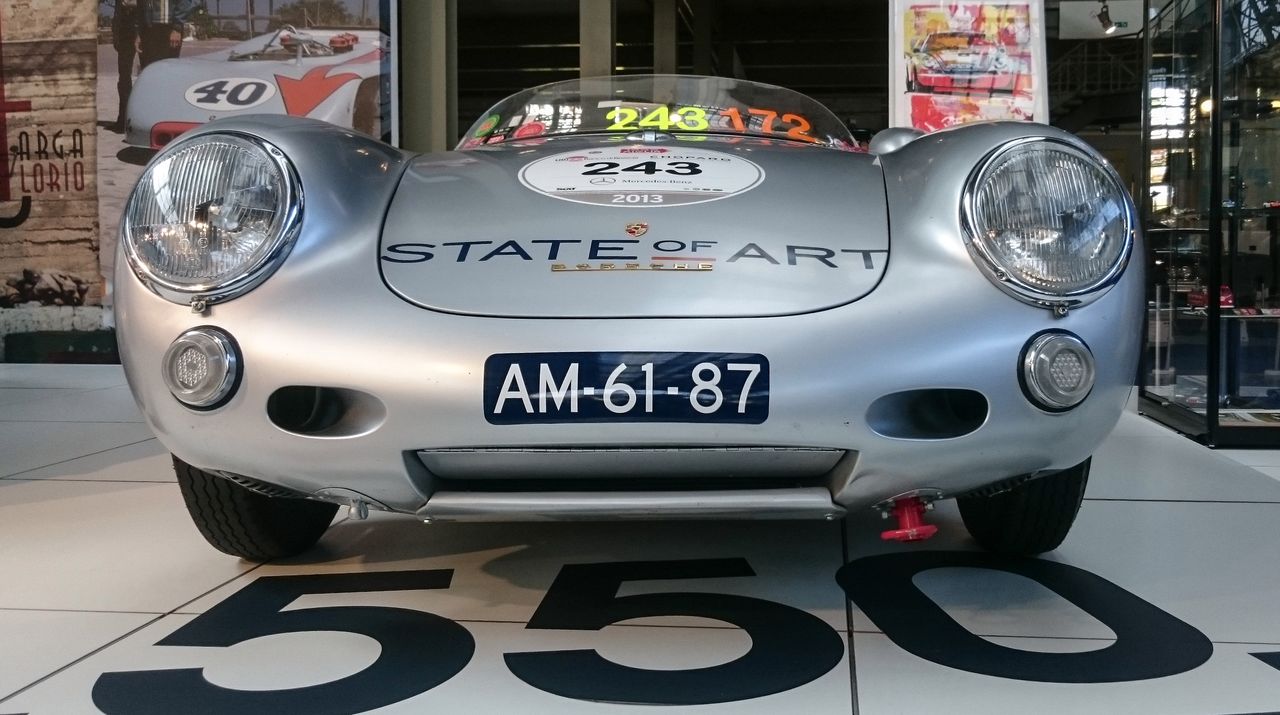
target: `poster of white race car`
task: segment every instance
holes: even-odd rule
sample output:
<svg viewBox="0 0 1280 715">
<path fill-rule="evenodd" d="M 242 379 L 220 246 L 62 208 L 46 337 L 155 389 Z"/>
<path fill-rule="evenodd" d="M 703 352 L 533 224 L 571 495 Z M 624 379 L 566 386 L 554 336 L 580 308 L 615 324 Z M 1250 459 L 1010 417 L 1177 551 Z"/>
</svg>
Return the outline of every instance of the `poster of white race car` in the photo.
<svg viewBox="0 0 1280 715">
<path fill-rule="evenodd" d="M 318 119 L 380 138 L 389 131 L 389 38 L 378 30 L 297 28 L 286 24 L 279 29 L 216 52 L 155 62 L 139 75 L 129 100 L 125 141 L 130 145 L 159 149 L 183 133 L 215 119 L 251 114 L 278 114 Z"/>
</svg>

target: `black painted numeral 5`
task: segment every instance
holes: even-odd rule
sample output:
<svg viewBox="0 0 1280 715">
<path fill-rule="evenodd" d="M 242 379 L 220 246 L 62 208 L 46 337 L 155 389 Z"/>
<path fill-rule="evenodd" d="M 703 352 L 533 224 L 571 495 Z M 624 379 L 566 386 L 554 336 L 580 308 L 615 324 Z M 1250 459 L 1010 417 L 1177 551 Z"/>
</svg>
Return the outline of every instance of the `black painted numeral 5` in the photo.
<svg viewBox="0 0 1280 715">
<path fill-rule="evenodd" d="M 321 631 L 342 631 L 370 636 L 379 642 L 382 652 L 371 666 L 356 674 L 317 686 L 271 691 L 247 691 L 224 688 L 207 682 L 199 668 L 104 673 L 96 682 L 92 694 L 94 704 L 106 714 L 136 715 L 280 713 L 337 714 L 364 712 L 408 699 L 446 682 L 464 668 L 474 653 L 475 643 L 467 629 L 443 617 L 421 611 L 387 607 L 341 606 L 282 611 L 292 602 L 307 594 L 446 589 L 451 582 L 452 570 L 433 570 L 271 577 L 261 577 L 156 644 L 162 646 L 228 647 L 255 638 L 276 634 Z"/>
<path fill-rule="evenodd" d="M 688 670 L 648 670 L 621 665 L 605 659 L 595 650 L 540 651 L 504 655 L 510 671 L 522 680 L 542 690 L 573 699 L 637 704 L 686 705 L 737 701 L 781 692 L 812 682 L 836 666 L 843 657 L 844 643 L 830 626 L 808 612 L 774 602 L 749 597 L 711 593 L 658 593 L 618 597 L 618 589 L 628 581 L 740 577 L 756 575 L 744 558 L 658 561 L 565 565 L 527 626 L 531 629 L 598 630 L 616 622 L 640 617 L 684 615 L 720 620 L 743 628 L 753 641 L 749 652 L 727 664 Z"/>
</svg>

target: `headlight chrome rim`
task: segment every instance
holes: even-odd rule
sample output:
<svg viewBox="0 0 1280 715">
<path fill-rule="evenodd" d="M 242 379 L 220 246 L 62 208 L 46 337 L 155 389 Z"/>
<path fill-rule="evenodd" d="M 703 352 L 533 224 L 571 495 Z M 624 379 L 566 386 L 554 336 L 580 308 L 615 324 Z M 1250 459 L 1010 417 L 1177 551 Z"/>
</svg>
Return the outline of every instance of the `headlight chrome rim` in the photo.
<svg viewBox="0 0 1280 715">
<path fill-rule="evenodd" d="M 224 332 L 214 327 L 199 327 L 185 331 L 174 340 L 166 350 L 161 362 L 164 382 L 175 399 L 188 408 L 204 411 L 215 409 L 223 405 L 234 393 L 240 381 L 242 369 L 238 348 L 234 340 Z M 221 361 L 222 376 L 214 382 L 203 386 L 187 387 L 173 376 L 172 364 L 188 349 L 194 349 L 204 353 L 214 352 Z"/>
<path fill-rule="evenodd" d="M 961 221 L 965 245 L 975 263 L 991 282 L 1011 296 L 1031 305 L 1060 311 L 1089 304 L 1103 296 L 1119 281 L 1131 260 L 1136 240 L 1136 217 L 1135 210 L 1121 179 L 1109 162 L 1064 139 L 1047 136 L 1032 136 L 1005 142 L 990 152 L 979 162 L 966 179 L 961 200 Z M 1034 144 L 1047 144 L 1097 165 L 1122 201 L 1124 215 L 1123 243 L 1118 258 L 1108 271 L 1087 287 L 1056 293 L 1028 283 L 1006 269 L 985 240 L 980 238 L 976 220 L 976 195 L 987 175 L 1010 153 Z"/>
<path fill-rule="evenodd" d="M 278 233 L 272 240 L 272 247 L 237 277 L 218 283 L 209 282 L 192 284 L 171 281 L 155 272 L 138 253 L 133 238 L 129 217 L 138 198 L 138 186 L 131 192 L 126 204 L 120 231 L 120 239 L 125 257 L 136 277 L 155 293 L 174 303 L 200 305 L 219 303 L 238 297 L 257 287 L 276 271 L 291 251 L 300 231 L 304 204 L 304 195 L 298 174 L 282 150 L 270 142 L 255 135 L 234 131 L 213 131 L 189 137 L 185 136 L 166 147 L 149 164 L 143 177 L 159 162 L 180 151 L 190 148 L 197 142 L 227 138 L 243 141 L 262 151 L 280 173 L 284 195 L 284 212 Z"/>
</svg>

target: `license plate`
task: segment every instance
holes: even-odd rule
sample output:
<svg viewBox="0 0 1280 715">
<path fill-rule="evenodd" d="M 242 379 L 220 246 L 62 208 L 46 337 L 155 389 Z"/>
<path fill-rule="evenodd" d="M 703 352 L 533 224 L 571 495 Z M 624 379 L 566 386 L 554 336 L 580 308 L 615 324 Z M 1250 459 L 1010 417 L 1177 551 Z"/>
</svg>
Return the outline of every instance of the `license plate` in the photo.
<svg viewBox="0 0 1280 715">
<path fill-rule="evenodd" d="M 761 424 L 767 419 L 769 404 L 769 363 L 764 355 L 748 353 L 622 352 L 497 353 L 486 359 L 484 377 L 484 413 L 490 424 L 570 423 L 574 422 L 676 422 Z"/>
</svg>

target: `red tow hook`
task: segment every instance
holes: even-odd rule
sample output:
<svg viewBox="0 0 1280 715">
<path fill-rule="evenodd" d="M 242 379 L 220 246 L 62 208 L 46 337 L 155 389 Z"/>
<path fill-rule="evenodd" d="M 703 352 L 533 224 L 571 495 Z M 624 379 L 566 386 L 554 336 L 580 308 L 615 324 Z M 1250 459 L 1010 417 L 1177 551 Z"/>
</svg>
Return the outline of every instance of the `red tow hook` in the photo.
<svg viewBox="0 0 1280 715">
<path fill-rule="evenodd" d="M 899 499 L 893 502 L 892 513 L 898 519 L 898 528 L 881 532 L 881 540 L 893 540 L 903 542 L 909 542 L 925 540 L 935 535 L 938 530 L 937 526 L 923 523 L 923 515 L 927 508 L 926 503 L 918 497 L 913 496 Z"/>
</svg>

